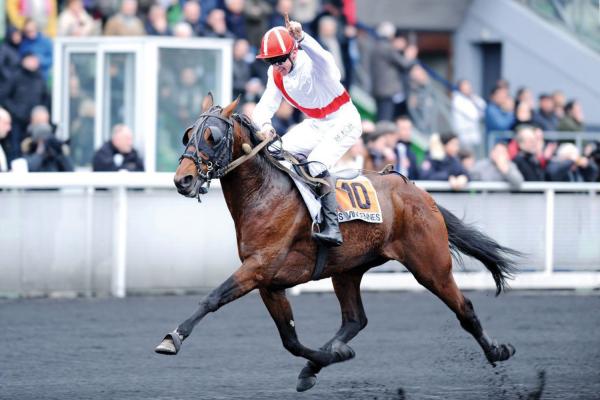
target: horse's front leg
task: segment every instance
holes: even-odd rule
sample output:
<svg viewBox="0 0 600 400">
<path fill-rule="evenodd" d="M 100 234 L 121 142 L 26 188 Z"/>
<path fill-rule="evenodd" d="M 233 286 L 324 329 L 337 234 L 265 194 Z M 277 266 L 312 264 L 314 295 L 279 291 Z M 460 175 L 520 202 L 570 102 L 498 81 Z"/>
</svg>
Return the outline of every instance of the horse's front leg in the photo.
<svg viewBox="0 0 600 400">
<path fill-rule="evenodd" d="M 210 292 L 200 303 L 198 310 L 189 318 L 179 325 L 176 330 L 166 335 L 162 342 L 155 348 L 155 352 L 162 354 L 173 355 L 177 354 L 184 339 L 190 335 L 195 325 L 199 323 L 206 314 L 216 311 L 222 306 L 243 296 L 257 287 L 257 270 L 261 267 L 251 259 L 247 259 L 237 271 L 218 287 Z"/>
<path fill-rule="evenodd" d="M 359 333 L 367 324 L 367 318 L 362 303 L 360 291 L 360 285 L 364 271 L 361 271 L 331 276 L 334 289 L 340 305 L 342 317 L 342 323 L 340 328 L 337 332 L 321 349 L 326 350 L 330 350 L 333 343 L 337 341 L 347 343 Z M 316 376 L 324 366 L 308 361 L 298 376 L 297 391 L 302 392 L 311 388 L 316 384 L 317 380 Z"/>
<path fill-rule="evenodd" d="M 292 311 L 284 290 L 270 290 L 261 288 L 260 293 L 263 300 L 278 329 L 283 345 L 289 352 L 296 356 L 305 358 L 310 361 L 318 365 L 325 366 L 335 363 L 345 361 L 354 357 L 354 351 L 348 346 L 340 341 L 334 341 L 328 350 L 313 350 L 302 345 L 298 339 L 296 332 Z"/>
</svg>

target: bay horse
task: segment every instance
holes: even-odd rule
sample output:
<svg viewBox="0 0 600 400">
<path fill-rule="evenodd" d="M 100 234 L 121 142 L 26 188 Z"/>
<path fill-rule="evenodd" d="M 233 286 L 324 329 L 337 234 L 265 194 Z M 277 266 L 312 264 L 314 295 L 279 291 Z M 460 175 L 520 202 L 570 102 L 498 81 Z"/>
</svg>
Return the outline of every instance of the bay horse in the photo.
<svg viewBox="0 0 600 400">
<path fill-rule="evenodd" d="M 361 299 L 360 288 L 361 279 L 366 271 L 389 260 L 398 260 L 412 273 L 419 283 L 436 295 L 454 312 L 462 327 L 474 337 L 491 365 L 509 359 L 516 351 L 511 344 L 497 344 L 484 331 L 471 303 L 457 287 L 452 274 L 452 253 L 461 252 L 482 262 L 492 275 L 497 288 L 496 296 L 506 287 L 506 281 L 516 270 L 514 258 L 519 252 L 502 246 L 476 229 L 466 224 L 435 202 L 429 194 L 397 174 L 374 174 L 368 175 L 378 194 L 383 220 L 381 224 L 352 221 L 341 224 L 344 241 L 343 246 L 330 249 L 321 278 L 330 277 L 341 308 L 341 326 L 335 335 L 319 349 L 308 348 L 299 341 L 291 308 L 284 290 L 311 280 L 317 252 L 317 244 L 311 237 L 311 217 L 290 177 L 277 168 L 262 148 L 270 139 L 260 140 L 251 122 L 234 113 L 239 98 L 224 108 L 213 105 L 211 93 L 203 100 L 202 115 L 184 134 L 185 153 L 181 157 L 174 179 L 178 192 L 187 197 L 198 197 L 208 189 L 202 186 L 214 178 L 220 178 L 224 198 L 234 221 L 241 266 L 226 280 L 202 300 L 197 311 L 164 338 L 154 351 L 163 354 L 177 354 L 183 342 L 205 316 L 257 288 L 278 330 L 284 347 L 294 355 L 308 360 L 299 375 L 296 390 L 309 390 L 316 382 L 316 376 L 323 367 L 353 358 L 356 353 L 346 344 L 368 324 Z"/>
</svg>

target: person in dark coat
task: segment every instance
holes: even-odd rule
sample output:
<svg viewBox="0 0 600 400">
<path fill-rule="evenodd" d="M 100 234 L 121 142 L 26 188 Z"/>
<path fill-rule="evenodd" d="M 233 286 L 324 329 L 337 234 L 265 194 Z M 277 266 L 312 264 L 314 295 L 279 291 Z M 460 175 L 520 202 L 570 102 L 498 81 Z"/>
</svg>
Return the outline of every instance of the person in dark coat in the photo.
<svg viewBox="0 0 600 400">
<path fill-rule="evenodd" d="M 469 178 L 469 174 L 463 166 L 458 156 L 460 145 L 457 135 L 453 133 L 445 133 L 440 136 L 441 143 L 443 146 L 443 152 L 437 157 L 430 147 L 430 153 L 427 158 L 423 163 L 420 175 L 420 179 L 427 180 L 433 180 L 448 181 L 453 189 L 459 189 L 463 187 L 467 184 Z"/>
<path fill-rule="evenodd" d="M 598 177 L 598 167 L 592 158 L 580 156 L 578 148 L 572 143 L 562 143 L 558 149 L 557 156 L 550 160 L 546 168 L 547 176 L 549 181 L 574 182 L 594 182 Z"/>
<path fill-rule="evenodd" d="M 517 131 L 517 142 L 519 149 L 519 151 L 513 161 L 523 176 L 525 181 L 545 181 L 545 172 L 537 155 L 538 142 L 533 127 L 525 125 L 521 125 Z"/>
<path fill-rule="evenodd" d="M 13 37 L 17 36 L 19 41 L 21 33 L 12 27 L 9 27 L 7 31 L 7 36 L 4 41 L 0 45 L 0 104 L 5 96 L 6 90 L 14 74 L 18 71 L 20 63 L 20 56 L 18 50 L 19 43 L 13 42 Z"/>
<path fill-rule="evenodd" d="M 70 172 L 74 170 L 73 164 L 69 156 L 68 146 L 57 138 L 54 134 L 51 124 L 39 124 L 32 127 L 31 132 L 31 137 L 26 139 L 23 143 L 24 151 L 24 157 L 27 162 L 29 172 Z"/>
<path fill-rule="evenodd" d="M 23 31 L 23 39 L 19 48 L 19 52 L 23 58 L 27 54 L 32 53 L 37 56 L 40 64 L 40 71 L 45 80 L 48 79 L 53 60 L 53 49 L 51 40 L 41 33 L 38 28 L 37 22 L 31 19 L 27 19 L 24 24 Z"/>
<path fill-rule="evenodd" d="M 100 172 L 112 172 L 121 170 L 125 170 L 133 172 L 137 171 L 139 172 L 144 171 L 144 166 L 143 161 L 136 151 L 133 147 L 133 136 L 131 131 L 125 124 L 119 124 L 114 126 L 111 140 L 105 143 L 95 154 L 93 160 L 93 171 Z"/>
<path fill-rule="evenodd" d="M 20 144 L 25 136 L 27 126 L 28 126 L 32 109 L 38 105 L 43 105 L 49 108 L 50 104 L 50 96 L 45 80 L 40 72 L 40 65 L 39 60 L 35 54 L 31 53 L 26 53 L 22 59 L 20 67 L 9 83 L 6 89 L 6 95 L 3 100 L 3 104 L 13 118 L 13 128 L 11 136 L 11 150 L 10 159 L 12 160 L 21 156 Z"/>
<path fill-rule="evenodd" d="M 541 94 L 539 97 L 539 109 L 534 113 L 533 118 L 533 123 L 540 127 L 543 131 L 556 131 L 558 127 L 559 121 L 555 113 L 555 106 L 553 98 L 547 94 Z"/>
<path fill-rule="evenodd" d="M 375 45 L 371 57 L 372 94 L 376 100 L 377 108 L 377 121 L 386 120 L 393 121 L 397 115 L 396 109 L 401 108 L 400 103 L 406 103 L 407 94 L 406 79 L 408 72 L 416 64 L 416 47 L 408 46 L 405 37 L 395 37 L 395 28 L 390 22 L 385 22 L 379 25 L 378 32 L 380 38 Z"/>
</svg>

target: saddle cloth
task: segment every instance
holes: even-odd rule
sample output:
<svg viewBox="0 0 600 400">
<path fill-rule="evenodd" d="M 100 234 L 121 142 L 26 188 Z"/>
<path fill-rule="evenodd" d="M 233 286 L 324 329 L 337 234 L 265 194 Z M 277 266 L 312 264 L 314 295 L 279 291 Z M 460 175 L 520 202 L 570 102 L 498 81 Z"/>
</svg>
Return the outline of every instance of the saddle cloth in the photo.
<svg viewBox="0 0 600 400">
<path fill-rule="evenodd" d="M 359 175 L 353 178 L 338 178 L 336 181 L 336 198 L 338 205 L 338 220 L 340 223 L 358 219 L 371 223 L 382 223 L 383 219 L 378 199 L 377 194 L 370 180 L 366 176 Z M 287 169 L 291 171 L 290 175 L 299 191 L 309 212 L 314 223 L 321 223 L 322 219 L 321 214 L 321 205 L 320 201 L 306 183 L 297 176 L 290 162 L 281 159 L 279 163 Z"/>
</svg>

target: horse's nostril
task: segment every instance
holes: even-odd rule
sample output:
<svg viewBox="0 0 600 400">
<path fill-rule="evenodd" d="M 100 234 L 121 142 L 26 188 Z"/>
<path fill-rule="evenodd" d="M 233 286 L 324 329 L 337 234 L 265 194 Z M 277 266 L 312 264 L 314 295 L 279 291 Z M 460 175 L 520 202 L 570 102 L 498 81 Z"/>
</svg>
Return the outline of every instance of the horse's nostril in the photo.
<svg viewBox="0 0 600 400">
<path fill-rule="evenodd" d="M 191 175 L 187 175 L 183 177 L 183 178 L 175 180 L 175 184 L 178 188 L 182 189 L 186 189 L 190 187 L 193 181 L 193 176 Z"/>
</svg>

